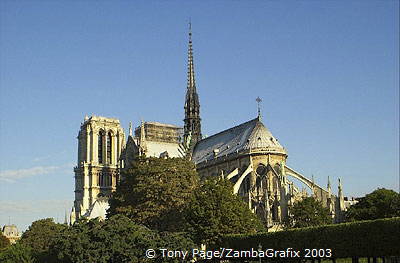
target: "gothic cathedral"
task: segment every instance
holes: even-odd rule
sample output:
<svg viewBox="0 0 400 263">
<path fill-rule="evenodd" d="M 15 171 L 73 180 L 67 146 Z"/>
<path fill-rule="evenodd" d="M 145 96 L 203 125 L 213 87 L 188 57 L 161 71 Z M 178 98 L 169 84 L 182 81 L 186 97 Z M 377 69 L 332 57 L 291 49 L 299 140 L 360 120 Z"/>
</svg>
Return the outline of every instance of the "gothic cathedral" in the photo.
<svg viewBox="0 0 400 263">
<path fill-rule="evenodd" d="M 128 166 L 136 155 L 143 155 L 164 158 L 189 156 L 195 164 L 200 177 L 215 176 L 220 176 L 232 181 L 234 185 L 234 193 L 242 196 L 251 210 L 259 216 L 271 230 L 279 230 L 290 213 L 289 206 L 308 195 L 312 195 L 330 210 L 333 222 L 341 222 L 345 208 L 342 186 L 339 180 L 338 195 L 333 195 L 328 177 L 328 184 L 326 189 L 316 184 L 313 179 L 308 178 L 287 165 L 288 154 L 286 150 L 263 123 L 260 112 L 257 117 L 239 125 L 220 132 L 206 138 L 202 138 L 199 95 L 196 90 L 191 26 L 189 32 L 187 86 L 184 108 L 185 115 L 183 128 L 178 126 L 156 122 L 143 122 L 133 131 L 131 122 L 129 126 L 129 134 L 126 141 L 124 131 L 117 119 L 96 116 L 86 117 L 81 125 L 78 137 L 78 162 L 75 168 L 75 199 L 71 215 L 71 222 L 82 216 L 90 218 L 98 218 L 105 219 L 109 196 L 115 190 L 119 180 L 120 170 Z M 296 178 L 308 191 L 299 188 L 290 178 Z"/>
</svg>

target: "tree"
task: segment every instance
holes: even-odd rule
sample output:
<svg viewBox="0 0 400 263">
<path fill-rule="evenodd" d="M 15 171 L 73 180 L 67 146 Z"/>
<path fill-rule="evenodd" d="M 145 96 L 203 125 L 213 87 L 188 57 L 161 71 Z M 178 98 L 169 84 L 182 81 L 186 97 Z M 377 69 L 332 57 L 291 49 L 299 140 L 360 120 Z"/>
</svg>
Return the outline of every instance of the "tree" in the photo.
<svg viewBox="0 0 400 263">
<path fill-rule="evenodd" d="M 193 163 L 185 159 L 179 158 L 153 158 L 137 157 L 133 163 L 133 167 L 122 172 L 122 182 L 119 184 L 110 201 L 110 208 L 108 212 L 108 216 L 119 214 L 125 215 L 139 224 L 143 224 L 151 228 L 163 231 L 178 231 L 182 229 L 182 212 L 185 204 L 198 184 L 198 177 Z"/>
<path fill-rule="evenodd" d="M 233 186 L 231 182 L 227 180 L 219 178 L 207 178 L 204 182 L 196 191 L 190 200 L 186 208 L 185 212 L 186 230 L 192 234 L 193 239 L 197 244 L 204 243 L 212 246 L 221 240 L 222 235 L 228 234 L 251 233 L 264 230 L 263 225 L 257 216 L 251 212 L 247 205 L 243 202 L 242 198 L 233 193 Z"/>
<path fill-rule="evenodd" d="M 377 219 L 382 218 L 387 218 L 400 216 L 400 195 L 394 191 L 383 188 L 378 188 L 378 189 L 369 194 L 364 197 L 358 199 L 359 202 L 351 206 L 348 210 L 345 215 L 346 221 L 369 220 Z"/>
<path fill-rule="evenodd" d="M 48 257 L 48 252 L 50 245 L 53 240 L 63 229 L 67 228 L 67 226 L 62 224 L 58 224 L 54 222 L 52 218 L 46 218 L 48 219 L 43 219 L 33 222 L 31 226 L 23 234 L 19 242 L 23 245 L 32 249 L 34 257 L 40 262 L 49 262 L 50 260 Z"/>
<path fill-rule="evenodd" d="M 321 202 L 317 201 L 314 197 L 307 197 L 295 203 L 295 204 L 289 207 L 289 212 L 290 214 L 287 221 L 285 223 L 285 228 L 298 228 L 316 226 L 332 223 L 332 219 L 329 212 L 328 208 L 322 206 Z"/>
<path fill-rule="evenodd" d="M 31 248 L 22 244 L 18 243 L 17 243 L 10 246 L 9 246 L 5 249 L 0 251 L 0 262 L 5 263 L 17 263 L 15 262 L 22 263 L 31 263 L 35 262 L 34 259 Z"/>
<path fill-rule="evenodd" d="M 162 258 L 150 259 L 146 258 L 145 253 L 147 249 L 152 249 L 165 248 L 179 250 L 188 250 L 194 247 L 193 242 L 186 238 L 178 234 L 173 234 L 165 233 L 161 236 L 158 232 L 137 224 L 125 216 L 121 215 L 115 215 L 102 222 L 95 219 L 88 221 L 83 220 L 79 221 L 69 228 L 64 230 L 55 240 L 51 248 L 51 253 L 57 258 L 57 262 L 70 262 L 79 263 L 94 262 L 98 263 L 119 262 L 179 262 L 179 259 L 168 259 Z"/>
<path fill-rule="evenodd" d="M 1 250 L 9 246 L 10 245 L 10 241 L 3 235 L 1 231 L 0 232 L 0 250 Z"/>
</svg>

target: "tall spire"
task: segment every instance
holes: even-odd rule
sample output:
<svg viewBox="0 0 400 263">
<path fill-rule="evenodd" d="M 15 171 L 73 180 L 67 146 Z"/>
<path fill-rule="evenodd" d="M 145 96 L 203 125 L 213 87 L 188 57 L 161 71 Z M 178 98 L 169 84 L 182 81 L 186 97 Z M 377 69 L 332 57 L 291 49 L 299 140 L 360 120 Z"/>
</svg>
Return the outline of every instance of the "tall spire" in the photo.
<svg viewBox="0 0 400 263">
<path fill-rule="evenodd" d="M 196 144 L 196 142 L 202 139 L 201 131 L 201 127 L 200 108 L 199 100 L 196 88 L 194 68 L 193 50 L 192 41 L 192 29 L 191 22 L 189 22 L 189 33 L 188 56 L 188 62 L 187 85 L 186 96 L 184 110 L 185 108 L 184 131 L 184 142 L 192 147 Z M 188 140 L 192 140 L 189 143 Z"/>
</svg>

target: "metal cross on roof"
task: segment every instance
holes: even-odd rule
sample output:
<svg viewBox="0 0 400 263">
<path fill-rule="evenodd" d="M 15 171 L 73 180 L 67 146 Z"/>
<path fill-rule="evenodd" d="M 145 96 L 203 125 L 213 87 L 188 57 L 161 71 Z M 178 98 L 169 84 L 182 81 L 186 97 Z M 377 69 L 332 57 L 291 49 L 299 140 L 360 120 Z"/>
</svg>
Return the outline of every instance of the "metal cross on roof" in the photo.
<svg viewBox="0 0 400 263">
<path fill-rule="evenodd" d="M 259 96 L 258 98 L 257 96 L 256 101 L 258 105 L 258 117 L 260 118 L 261 117 L 260 104 L 262 101 L 262 100 Z"/>
</svg>

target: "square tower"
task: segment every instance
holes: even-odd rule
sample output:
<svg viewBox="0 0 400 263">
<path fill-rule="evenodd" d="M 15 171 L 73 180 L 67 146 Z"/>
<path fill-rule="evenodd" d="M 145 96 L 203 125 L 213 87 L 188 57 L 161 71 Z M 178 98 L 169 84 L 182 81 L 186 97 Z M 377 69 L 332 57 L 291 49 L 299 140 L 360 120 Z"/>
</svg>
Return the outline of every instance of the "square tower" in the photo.
<svg viewBox="0 0 400 263">
<path fill-rule="evenodd" d="M 86 214 L 98 198 L 105 198 L 109 197 L 112 191 L 115 191 L 117 183 L 119 179 L 119 170 L 121 167 L 120 158 L 121 152 L 124 146 L 125 135 L 118 119 L 95 116 L 90 117 L 86 117 L 80 128 L 78 136 L 78 159 L 77 165 L 74 169 L 75 175 L 75 198 L 74 205 L 71 217 L 78 218 Z"/>
</svg>

